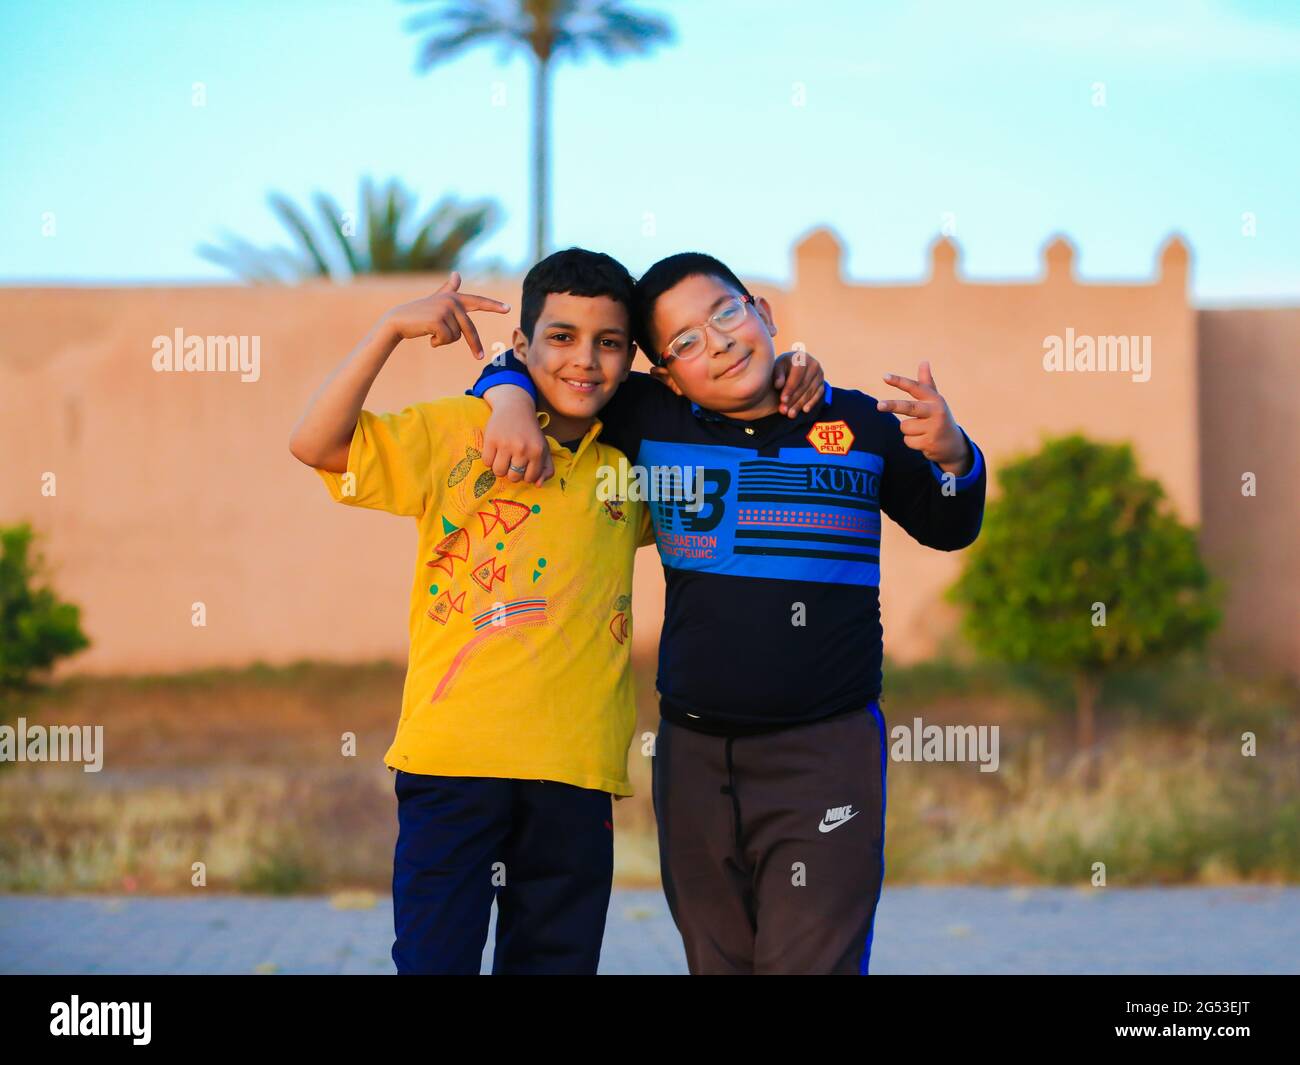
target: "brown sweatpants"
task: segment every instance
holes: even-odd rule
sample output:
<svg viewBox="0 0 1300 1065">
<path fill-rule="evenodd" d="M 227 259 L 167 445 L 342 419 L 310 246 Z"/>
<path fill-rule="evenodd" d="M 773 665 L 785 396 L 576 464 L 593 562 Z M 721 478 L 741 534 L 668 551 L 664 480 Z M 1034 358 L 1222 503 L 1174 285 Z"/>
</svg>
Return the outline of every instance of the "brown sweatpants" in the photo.
<svg viewBox="0 0 1300 1065">
<path fill-rule="evenodd" d="M 731 738 L 709 736 L 661 719 L 653 763 L 653 801 L 657 818 L 662 880 L 669 908 L 682 937 L 691 974 L 867 974 L 875 912 L 882 884 L 887 731 L 877 703 L 863 709 L 814 723 L 754 736 Z"/>
</svg>

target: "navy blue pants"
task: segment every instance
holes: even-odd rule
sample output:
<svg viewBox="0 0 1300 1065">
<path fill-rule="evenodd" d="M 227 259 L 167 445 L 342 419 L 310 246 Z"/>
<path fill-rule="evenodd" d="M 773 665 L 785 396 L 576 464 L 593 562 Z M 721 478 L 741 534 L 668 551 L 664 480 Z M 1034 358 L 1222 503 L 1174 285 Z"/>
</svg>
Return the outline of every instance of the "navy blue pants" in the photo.
<svg viewBox="0 0 1300 1065">
<path fill-rule="evenodd" d="M 612 798 L 609 793 L 553 781 L 419 775 L 395 769 L 399 830 L 394 859 L 393 893 L 395 938 L 391 953 L 399 974 L 479 974 L 494 897 L 498 905 L 493 974 L 595 974 L 611 892 L 613 868 Z"/>
</svg>

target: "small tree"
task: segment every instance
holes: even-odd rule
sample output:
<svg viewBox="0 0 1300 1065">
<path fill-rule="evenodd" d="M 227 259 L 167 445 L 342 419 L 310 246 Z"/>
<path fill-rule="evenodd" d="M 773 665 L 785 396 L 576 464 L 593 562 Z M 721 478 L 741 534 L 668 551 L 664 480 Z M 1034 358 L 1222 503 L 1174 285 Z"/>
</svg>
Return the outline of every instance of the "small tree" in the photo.
<svg viewBox="0 0 1300 1065">
<path fill-rule="evenodd" d="M 58 658 L 74 654 L 90 645 L 80 627 L 80 610 L 76 605 L 60 601 L 49 587 L 33 587 L 43 568 L 42 558 L 32 555 L 33 532 L 27 524 L 0 528 L 0 693 L 27 686 L 35 672 L 50 668 Z"/>
<path fill-rule="evenodd" d="M 981 534 L 948 597 L 965 607 L 963 629 L 978 651 L 1003 661 L 1034 664 L 1071 677 L 1075 694 L 1077 743 L 1081 753 L 1091 753 L 1095 739 L 1094 711 L 1105 675 L 1116 668 L 1148 663 L 1201 646 L 1219 621 L 1218 595 L 1201 560 L 1195 534 L 1170 511 L 1160 482 L 1140 476 L 1130 446 L 1098 444 L 1076 434 L 1047 441 L 1037 454 L 1004 467 L 999 473 L 1000 499 L 989 506 Z"/>
</svg>

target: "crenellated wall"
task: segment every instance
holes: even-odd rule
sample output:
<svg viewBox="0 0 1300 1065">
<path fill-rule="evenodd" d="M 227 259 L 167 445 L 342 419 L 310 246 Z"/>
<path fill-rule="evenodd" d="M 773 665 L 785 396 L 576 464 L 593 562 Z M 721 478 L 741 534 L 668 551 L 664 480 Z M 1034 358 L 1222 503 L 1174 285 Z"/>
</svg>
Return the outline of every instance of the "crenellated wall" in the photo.
<svg viewBox="0 0 1300 1065">
<path fill-rule="evenodd" d="M 58 591 L 81 604 L 94 647 L 70 668 L 98 672 L 169 670 L 315 657 L 355 660 L 404 655 L 406 600 L 415 534 L 403 520 L 332 505 L 318 479 L 288 455 L 287 434 L 319 381 L 384 309 L 429 291 L 441 277 L 370 278 L 347 286 L 0 289 L 0 441 L 4 450 L 0 522 L 29 519 L 44 535 Z M 1073 249 L 1062 239 L 1048 244 L 1039 281 L 995 283 L 964 280 L 957 247 L 945 239 L 932 246 L 932 275 L 920 284 L 857 284 L 842 277 L 843 247 L 824 229 L 797 244 L 792 288 L 754 284 L 773 306 L 782 349 L 801 344 L 823 361 L 832 384 L 884 395 L 883 372 L 913 375 L 924 357 L 962 425 L 986 452 L 995 473 L 1001 458 L 1035 448 L 1044 436 L 1077 430 L 1103 440 L 1132 440 L 1143 470 L 1161 479 L 1181 514 L 1205 525 L 1206 548 L 1230 576 L 1233 598 L 1222 646 L 1260 670 L 1296 669 L 1295 447 L 1281 438 L 1295 424 L 1300 310 L 1197 312 L 1187 303 L 1188 251 L 1177 237 L 1164 245 L 1153 282 L 1081 283 L 1073 276 Z M 920 548 L 887 523 L 882 584 L 887 650 L 902 661 L 934 653 L 950 635 L 955 615 L 939 598 L 961 559 Z M 397 352 L 375 386 L 369 406 L 379 410 L 465 389 L 479 369 L 462 346 L 437 351 L 409 342 Z M 153 367 L 155 337 L 184 335 L 254 337 L 261 360 L 259 380 L 244 383 L 236 373 L 158 373 Z M 1131 373 L 1044 370 L 1044 341 L 1051 337 L 1135 337 L 1150 350 L 1149 380 L 1135 382 Z M 634 630 L 641 645 L 656 640 L 663 593 L 658 562 L 650 548 L 639 556 Z M 519 303 L 518 278 L 466 279 L 465 288 Z M 1226 489 L 1241 467 L 1259 471 L 1260 493 L 1247 501 Z M 482 316 L 484 342 L 508 342 L 510 321 Z M 207 626 L 191 625 L 191 605 L 206 603 Z"/>
</svg>

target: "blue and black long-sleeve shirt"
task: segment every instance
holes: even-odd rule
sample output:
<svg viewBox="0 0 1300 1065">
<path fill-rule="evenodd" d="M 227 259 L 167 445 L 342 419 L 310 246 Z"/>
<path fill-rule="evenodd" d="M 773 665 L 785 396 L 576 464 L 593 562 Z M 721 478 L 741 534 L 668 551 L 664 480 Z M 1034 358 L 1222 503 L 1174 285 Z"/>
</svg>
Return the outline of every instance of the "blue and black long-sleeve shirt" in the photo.
<svg viewBox="0 0 1300 1065">
<path fill-rule="evenodd" d="M 954 479 L 905 443 L 897 417 L 877 410 L 875 397 L 827 385 L 819 406 L 792 419 L 779 413 L 747 422 L 700 408 L 643 373 L 632 373 L 601 412 L 602 439 L 621 449 L 657 490 L 649 502 L 666 579 L 666 609 L 659 649 L 657 684 L 664 718 L 699 731 L 733 736 L 809 722 L 863 706 L 881 693 L 883 648 L 879 606 L 881 511 L 921 543 L 940 550 L 958 550 L 974 542 L 981 527 L 987 480 L 983 455 L 968 436 L 973 460 L 967 473 Z M 477 395 L 498 384 L 514 383 L 537 395 L 525 368 L 509 353 L 504 364 L 487 366 L 472 390 Z"/>
</svg>

